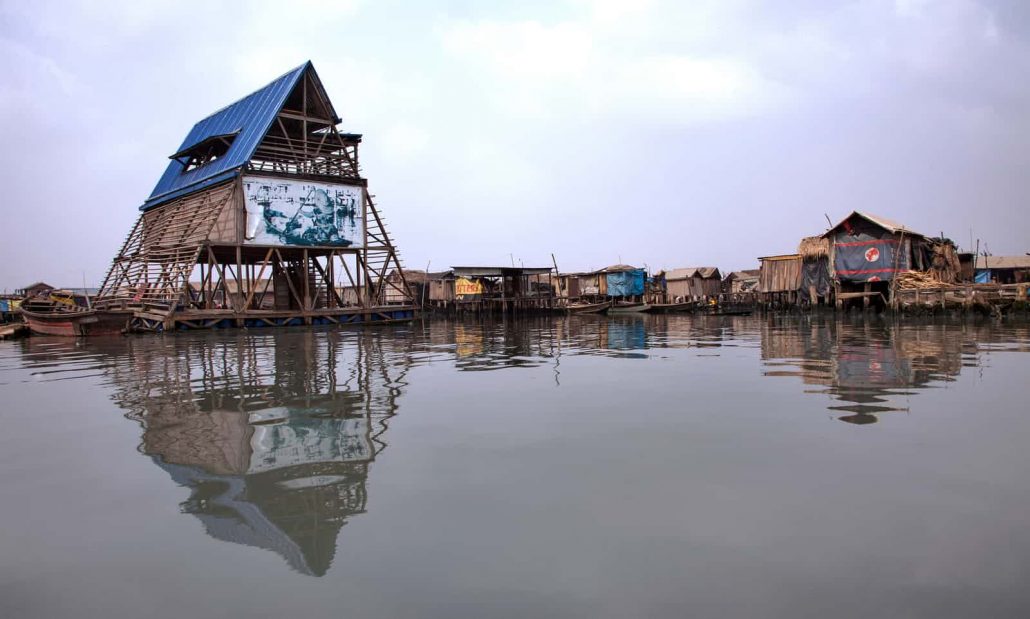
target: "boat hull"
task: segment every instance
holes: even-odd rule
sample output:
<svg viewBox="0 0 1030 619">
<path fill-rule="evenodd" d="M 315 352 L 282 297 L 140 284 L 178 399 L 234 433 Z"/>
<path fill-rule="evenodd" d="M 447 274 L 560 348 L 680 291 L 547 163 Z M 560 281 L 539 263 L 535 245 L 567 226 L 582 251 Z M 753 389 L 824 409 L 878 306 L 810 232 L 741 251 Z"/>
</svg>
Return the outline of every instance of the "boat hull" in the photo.
<svg viewBox="0 0 1030 619">
<path fill-rule="evenodd" d="M 651 306 L 645 303 L 622 306 L 617 305 L 610 307 L 607 311 L 608 314 L 629 314 L 647 312 Z"/>
<path fill-rule="evenodd" d="M 591 304 L 571 305 L 566 307 L 567 312 L 570 314 L 584 314 L 603 313 L 611 304 L 607 302 L 602 302 L 600 303 Z"/>
<path fill-rule="evenodd" d="M 651 305 L 648 311 L 652 313 L 665 313 L 688 312 L 693 311 L 696 307 L 696 303 L 692 302 L 683 302 L 685 303 L 655 304 Z"/>
<path fill-rule="evenodd" d="M 23 309 L 23 317 L 31 332 L 35 334 L 65 337 L 74 337 L 108 335 L 117 335 L 125 332 L 131 313 L 86 311 L 76 312 L 40 312 Z"/>
</svg>

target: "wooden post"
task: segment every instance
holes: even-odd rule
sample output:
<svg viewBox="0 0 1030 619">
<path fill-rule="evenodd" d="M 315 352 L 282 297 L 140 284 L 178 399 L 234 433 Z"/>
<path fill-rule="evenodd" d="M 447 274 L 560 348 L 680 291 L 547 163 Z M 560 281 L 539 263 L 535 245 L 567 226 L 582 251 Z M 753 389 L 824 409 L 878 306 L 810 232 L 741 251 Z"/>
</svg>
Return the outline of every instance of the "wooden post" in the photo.
<svg viewBox="0 0 1030 619">
<path fill-rule="evenodd" d="M 863 286 L 863 292 L 865 293 L 863 297 L 863 308 L 867 310 L 870 306 L 870 302 L 871 284 L 867 281 Z"/>
</svg>

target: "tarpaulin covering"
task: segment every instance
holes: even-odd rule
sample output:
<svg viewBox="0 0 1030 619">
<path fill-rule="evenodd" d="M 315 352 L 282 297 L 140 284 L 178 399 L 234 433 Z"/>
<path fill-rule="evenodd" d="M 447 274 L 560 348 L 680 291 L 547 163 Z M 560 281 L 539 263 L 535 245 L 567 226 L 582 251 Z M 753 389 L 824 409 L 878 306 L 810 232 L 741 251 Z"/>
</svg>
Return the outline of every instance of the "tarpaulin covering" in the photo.
<svg viewBox="0 0 1030 619">
<path fill-rule="evenodd" d="M 643 270 L 634 270 L 630 271 L 606 273 L 607 287 L 607 296 L 635 296 L 644 294 L 644 288 L 645 274 Z"/>
<path fill-rule="evenodd" d="M 990 270 L 978 270 L 975 275 L 974 282 L 980 284 L 990 283 L 992 274 Z"/>
<path fill-rule="evenodd" d="M 824 297 L 828 295 L 832 287 L 828 266 L 828 260 L 824 258 L 816 260 L 807 260 L 803 262 L 801 267 L 800 290 L 802 293 L 807 294 L 811 286 L 815 287 L 816 294 Z"/>
<path fill-rule="evenodd" d="M 871 238 L 866 234 L 853 235 L 849 234 L 839 234 L 835 240 L 834 249 L 834 265 L 837 277 L 842 281 L 865 282 L 886 281 L 891 280 L 896 272 L 910 269 L 910 242 L 906 238 L 899 252 L 899 240 L 892 235 L 881 239 Z"/>
</svg>

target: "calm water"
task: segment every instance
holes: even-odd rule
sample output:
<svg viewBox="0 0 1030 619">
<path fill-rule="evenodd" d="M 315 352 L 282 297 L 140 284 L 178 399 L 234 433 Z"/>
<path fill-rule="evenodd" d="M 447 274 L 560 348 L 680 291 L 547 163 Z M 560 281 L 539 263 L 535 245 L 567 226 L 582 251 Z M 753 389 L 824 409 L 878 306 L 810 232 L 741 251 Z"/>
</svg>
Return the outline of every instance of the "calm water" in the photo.
<svg viewBox="0 0 1030 619">
<path fill-rule="evenodd" d="M 4 617 L 916 617 L 1030 617 L 1030 327 L 989 322 L 900 324 L 872 319 L 590 316 L 503 323 L 436 321 L 395 328 L 210 333 L 71 341 L 42 338 L 0 343 L 0 613 Z"/>
</svg>

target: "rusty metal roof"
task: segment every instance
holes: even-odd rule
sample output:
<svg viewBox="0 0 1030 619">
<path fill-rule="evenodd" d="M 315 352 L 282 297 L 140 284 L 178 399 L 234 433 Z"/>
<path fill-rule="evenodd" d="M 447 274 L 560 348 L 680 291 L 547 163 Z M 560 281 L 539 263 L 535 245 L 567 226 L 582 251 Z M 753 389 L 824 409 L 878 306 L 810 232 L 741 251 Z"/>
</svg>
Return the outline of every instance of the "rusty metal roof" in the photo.
<svg viewBox="0 0 1030 619">
<path fill-rule="evenodd" d="M 451 267 L 452 271 L 456 276 L 473 277 L 493 277 L 546 274 L 552 272 L 552 267 L 515 267 L 493 266 L 456 266 Z"/>
<path fill-rule="evenodd" d="M 713 278 L 721 278 L 718 267 L 693 267 L 672 269 L 667 271 L 665 277 L 667 281 L 674 280 L 690 279 L 696 276 L 706 279 Z"/>
<path fill-rule="evenodd" d="M 909 235 L 922 237 L 926 236 L 908 228 L 902 224 L 893 220 L 866 212 L 855 210 L 828 230 L 823 236 L 828 235 L 854 216 L 860 217 L 872 223 L 893 233 L 898 233 L 903 231 Z"/>
<path fill-rule="evenodd" d="M 1025 255 L 1021 256 L 978 256 L 976 265 L 978 269 L 1030 269 L 1030 255 Z"/>
</svg>

